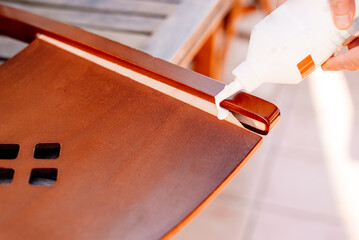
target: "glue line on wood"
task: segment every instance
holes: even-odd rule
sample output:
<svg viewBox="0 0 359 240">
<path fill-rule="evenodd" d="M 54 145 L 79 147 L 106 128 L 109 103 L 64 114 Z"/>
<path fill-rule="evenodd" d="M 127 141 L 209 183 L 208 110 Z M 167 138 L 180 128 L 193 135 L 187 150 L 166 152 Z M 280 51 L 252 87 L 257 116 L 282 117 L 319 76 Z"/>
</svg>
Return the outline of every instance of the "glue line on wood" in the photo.
<svg viewBox="0 0 359 240">
<path fill-rule="evenodd" d="M 217 114 L 217 110 L 215 104 L 214 104 L 196 96 L 190 94 L 151 78 L 147 76 L 112 62 L 104 59 L 85 51 L 50 37 L 42 34 L 38 34 L 37 37 L 42 40 L 46 42 L 82 58 L 87 60 L 107 69 L 127 77 L 133 80 L 146 86 L 161 92 L 167 95 L 190 105 L 208 113 L 214 116 L 218 115 Z M 231 123 L 242 127 L 242 125 L 231 113 L 225 120 Z"/>
</svg>

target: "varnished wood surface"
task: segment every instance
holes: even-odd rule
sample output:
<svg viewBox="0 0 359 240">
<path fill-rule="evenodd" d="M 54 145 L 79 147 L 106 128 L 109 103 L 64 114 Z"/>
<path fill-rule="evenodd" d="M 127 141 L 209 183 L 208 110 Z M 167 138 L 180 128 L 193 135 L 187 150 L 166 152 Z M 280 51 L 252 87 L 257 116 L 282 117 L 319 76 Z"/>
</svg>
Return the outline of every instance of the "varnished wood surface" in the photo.
<svg viewBox="0 0 359 240">
<path fill-rule="evenodd" d="M 23 41 L 30 42 L 36 38 L 36 34 L 43 33 L 57 38 L 81 48 L 94 54 L 113 61 L 120 61 L 128 67 L 134 69 L 139 72 L 150 72 L 151 77 L 177 88 L 200 97 L 208 101 L 214 102 L 214 97 L 225 85 L 218 82 L 161 60 L 148 55 L 142 52 L 131 49 L 123 45 L 87 32 L 81 29 L 28 13 L 4 6 L 0 6 L 0 33 L 4 34 Z M 280 115 L 278 108 L 274 105 L 268 102 L 245 93 L 241 92 L 239 97 L 234 96 L 232 99 L 222 102 L 223 106 L 246 117 L 260 122 L 263 126 L 258 132 L 266 134 L 276 123 Z M 247 101 L 237 101 L 244 97 Z"/>
<path fill-rule="evenodd" d="M 188 67 L 195 59 L 195 69 L 200 73 L 220 81 L 224 80 L 222 70 L 229 43 L 231 42 L 231 31 L 234 21 L 228 20 L 243 16 L 243 12 L 248 8 L 247 3 L 237 0 L 180 0 L 176 1 L 164 0 L 150 0 L 142 1 L 118 0 L 0 0 L 1 3 L 21 9 L 73 25 L 91 32 L 130 46 L 181 66 Z M 262 0 L 261 5 L 264 9 L 268 9 L 268 0 Z M 0 51 L 0 57 L 7 60 L 8 56 Z"/>
<path fill-rule="evenodd" d="M 20 145 L 20 151 L 16 160 L 0 160 L 0 166 L 16 170 L 12 184 L 0 185 L 0 239 L 45 239 L 49 236 L 53 239 L 159 239 L 182 221 L 203 202 L 240 166 L 259 143 L 261 137 L 226 122 L 218 121 L 215 117 L 112 72 L 39 40 L 35 40 L 29 47 L 0 67 L 0 120 L 1 124 L 0 139 L 3 143 L 15 143 Z M 54 186 L 37 186 L 28 184 L 30 171 L 35 168 L 58 168 L 58 180 Z M 60 157 L 54 160 L 33 159 L 34 146 L 38 143 L 56 142 L 61 144 Z"/>
<path fill-rule="evenodd" d="M 225 121 L 220 121 L 214 116 L 137 82 L 129 76 L 118 73 L 45 41 L 41 34 L 45 34 L 74 48 L 185 92 L 213 103 L 213 94 L 220 90 L 223 84 L 125 46 L 86 32 L 80 29 L 0 5 L 0 33 L 31 43 L 26 49 L 0 66 L 0 144 L 19 144 L 19 153 L 15 159 L 0 159 L 0 171 L 14 170 L 13 179 L 9 179 L 10 174 L 2 174 L 0 178 L 7 178 L 0 185 L 0 239 L 60 239 L 149 239 L 168 238 L 200 211 L 239 170 L 259 145 L 261 137 L 249 131 Z M 231 104 L 230 108 L 251 119 L 260 119 L 268 131 L 279 118 L 279 111 L 274 105 L 247 94 L 242 93 L 223 104 Z M 38 143 L 59 145 L 60 156 L 38 159 L 34 151 Z M 41 171 L 50 177 L 44 179 L 34 176 Z"/>
</svg>

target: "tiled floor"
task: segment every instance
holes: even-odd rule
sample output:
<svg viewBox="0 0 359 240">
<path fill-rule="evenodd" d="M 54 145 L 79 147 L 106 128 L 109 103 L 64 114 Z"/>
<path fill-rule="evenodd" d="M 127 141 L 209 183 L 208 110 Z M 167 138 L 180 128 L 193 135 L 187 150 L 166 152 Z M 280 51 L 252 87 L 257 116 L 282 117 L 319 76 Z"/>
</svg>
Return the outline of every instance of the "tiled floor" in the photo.
<svg viewBox="0 0 359 240">
<path fill-rule="evenodd" d="M 328 121 L 323 112 L 325 102 L 321 101 L 318 92 L 325 88 L 325 80 L 331 78 L 325 75 L 323 81 L 319 83 L 317 77 L 310 78 L 298 85 L 274 85 L 266 84 L 257 89 L 254 94 L 276 104 L 281 110 L 282 116 L 281 120 L 274 130 L 265 138 L 261 148 L 243 169 L 215 200 L 196 218 L 176 236 L 174 240 L 201 239 L 242 240 L 293 240 L 298 239 L 329 240 L 359 239 L 355 237 L 355 221 L 359 215 L 354 209 L 355 205 L 351 199 L 350 191 L 356 192 L 355 181 L 347 192 L 339 190 L 347 181 L 340 179 L 335 170 L 341 168 L 341 155 L 335 156 L 335 146 L 330 153 L 325 139 L 334 135 L 322 134 L 335 128 L 340 134 L 343 121 L 337 121 L 335 125 L 328 125 L 328 129 L 324 129 Z M 232 47 L 228 62 L 226 81 L 231 81 L 231 69 L 243 61 L 246 55 L 248 40 L 238 38 Z M 359 159 L 359 136 L 354 134 L 359 131 L 359 111 L 354 110 L 353 125 L 350 136 L 350 154 L 355 159 Z M 353 97 L 352 103 L 354 108 L 359 107 L 359 96 L 354 95 L 355 89 L 359 89 L 359 73 L 346 73 L 347 80 L 338 80 L 348 84 Z M 255 22 L 262 18 L 261 13 L 242 20 L 238 27 L 243 31 L 248 31 Z M 344 111 L 333 105 L 329 105 L 330 114 L 336 117 L 336 111 Z M 334 93 L 331 98 L 341 103 L 340 96 Z M 353 167 L 357 167 L 359 161 L 355 160 Z M 337 159 L 335 165 L 330 159 Z M 359 171 L 351 173 L 359 176 Z M 349 211 L 354 214 L 344 214 Z M 347 105 L 344 101 L 343 108 Z"/>
</svg>

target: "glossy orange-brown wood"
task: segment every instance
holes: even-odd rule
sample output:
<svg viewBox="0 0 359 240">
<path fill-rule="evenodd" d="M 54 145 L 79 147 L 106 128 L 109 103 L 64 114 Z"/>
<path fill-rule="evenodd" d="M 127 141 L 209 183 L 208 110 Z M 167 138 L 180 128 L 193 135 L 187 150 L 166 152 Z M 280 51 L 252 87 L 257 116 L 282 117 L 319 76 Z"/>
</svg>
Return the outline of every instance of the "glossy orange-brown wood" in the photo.
<svg viewBox="0 0 359 240">
<path fill-rule="evenodd" d="M 71 26 L 22 11 L 0 5 L 0 33 L 23 41 L 30 42 L 36 38 L 36 34 L 43 33 L 80 48 L 111 61 L 120 62 L 128 68 L 134 69 L 138 72 L 145 72 L 153 78 L 160 81 L 209 101 L 214 102 L 214 97 L 224 86 L 224 84 L 204 76 L 182 68 L 121 44 L 112 41 L 87 32 L 76 27 Z M 241 109 L 239 113 L 250 118 L 254 118 L 265 125 L 265 129 L 257 129 L 253 127 L 251 129 L 263 134 L 266 134 L 273 128 L 280 116 L 280 112 L 276 106 L 268 102 L 251 95 L 241 92 L 239 97 L 235 97 L 230 100 L 224 101 L 220 104 L 232 111 L 236 112 Z M 243 97 L 247 100 L 245 101 L 237 101 Z M 258 105 L 262 107 L 251 108 Z"/>
<path fill-rule="evenodd" d="M 0 239 L 6 239 L 56 239 L 157 239 L 162 237 L 186 219 L 218 189 L 241 165 L 260 142 L 260 137 L 248 131 L 226 122 L 218 121 L 215 116 L 208 114 L 161 93 L 92 63 L 40 40 L 35 40 L 22 52 L 2 65 L 0 69 L 0 121 L 1 125 L 0 142 L 20 144 L 20 152 L 16 160 L 0 160 L 0 166 L 15 169 L 15 177 L 11 184 L 0 186 Z M 58 180 L 54 186 L 35 186 L 28 183 L 30 172 L 32 168 L 55 168 L 59 171 Z M 34 145 L 44 142 L 61 143 L 60 157 L 54 160 L 41 160 L 33 158 Z"/>
<path fill-rule="evenodd" d="M 0 7 L 0 33 L 31 42 L 27 48 L 0 66 L 0 144 L 20 144 L 20 150 L 16 159 L 0 159 L 0 168 L 14 169 L 14 180 L 9 184 L 0 186 L 0 239 L 151 239 L 168 238 L 200 211 L 239 170 L 258 147 L 262 138 L 249 131 L 224 121 L 218 121 L 216 117 L 148 87 L 61 49 L 35 37 L 37 33 L 44 33 L 102 58 L 210 101 L 223 85 L 200 75 L 76 28 L 6 7 Z M 250 117 L 261 119 L 270 127 L 279 118 L 279 111 L 274 105 L 247 94 L 242 93 L 222 104 L 233 104 L 229 107 Z M 29 183 L 31 170 L 40 169 L 58 169 L 57 182 L 52 186 L 33 185 Z M 60 143 L 60 156 L 56 159 L 34 159 L 34 149 L 37 143 Z"/>
</svg>

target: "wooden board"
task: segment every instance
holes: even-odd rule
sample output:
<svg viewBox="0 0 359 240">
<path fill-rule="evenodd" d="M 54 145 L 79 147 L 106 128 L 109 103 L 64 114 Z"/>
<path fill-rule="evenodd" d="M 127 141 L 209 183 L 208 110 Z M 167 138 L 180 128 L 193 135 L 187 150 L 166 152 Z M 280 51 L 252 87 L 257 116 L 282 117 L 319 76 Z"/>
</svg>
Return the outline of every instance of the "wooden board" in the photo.
<svg viewBox="0 0 359 240">
<path fill-rule="evenodd" d="M 169 238 L 207 204 L 239 170 L 259 146 L 261 137 L 228 121 L 219 121 L 214 114 L 213 93 L 221 89 L 222 84 L 141 52 L 73 27 L 0 5 L 0 33 L 29 42 L 29 46 L 0 66 L 0 171 L 0 239 L 68 239 L 150 239 Z M 261 122 L 268 132 L 279 119 L 279 111 L 274 105 L 242 92 L 223 104 L 241 115 Z M 162 86 L 158 90 L 153 86 Z"/>
<path fill-rule="evenodd" d="M 233 31 L 233 24 L 235 19 L 251 9 L 255 9 L 254 5 L 248 6 L 243 1 L 233 0 L 150 0 L 145 1 L 127 0 L 0 0 L 1 3 L 74 25 L 91 32 L 146 52 L 152 55 L 184 67 L 193 66 L 195 71 L 223 82 L 223 65 Z M 268 0 L 256 0 L 254 4 L 260 4 L 267 12 L 271 9 Z"/>
<path fill-rule="evenodd" d="M 74 25 L 94 33 L 141 50 L 148 42 L 154 31 L 165 21 L 167 17 L 175 11 L 177 5 L 170 3 L 134 1 L 114 0 L 99 1 L 79 0 L 65 1 L 67 0 L 53 0 L 49 1 L 41 0 L 19 0 L 13 1 L 1 0 L 0 3 L 47 17 Z"/>
<path fill-rule="evenodd" d="M 204 100 L 214 103 L 214 96 L 223 89 L 224 84 L 218 82 L 203 76 L 181 68 L 157 58 L 148 55 L 107 39 L 100 37 L 75 27 L 64 24 L 32 14 L 14 9 L 4 6 L 0 6 L 0 33 L 26 42 L 32 42 L 40 33 L 55 37 L 61 41 L 82 49 L 94 55 L 112 62 L 120 63 L 136 72 L 148 72 L 152 78 L 156 80 L 179 90 L 183 93 L 186 92 Z M 240 122 L 250 126 L 251 129 L 266 135 L 279 119 L 280 113 L 277 107 L 270 103 L 242 92 L 222 102 L 220 105 L 240 115 Z M 216 111 L 214 107 L 207 104 L 207 110 L 214 115 Z"/>
<path fill-rule="evenodd" d="M 77 26 L 85 29 L 146 52 L 152 55 L 182 66 L 187 66 L 232 7 L 234 0 L 167 0 L 163 1 L 153 0 L 144 1 L 112 0 L 98 1 L 86 0 L 0 0 L 0 3 L 14 7 Z"/>
<path fill-rule="evenodd" d="M 14 3 L 21 4 L 29 6 L 36 6 L 40 8 L 66 9 L 74 11 L 93 12 L 115 14 L 126 14 L 130 16 L 136 15 L 139 16 L 144 16 L 158 18 L 164 18 L 171 14 L 176 8 L 180 1 L 173 2 L 169 1 L 158 1 L 152 0 L 148 1 L 124 0 L 1 0 L 1 2 L 6 3 Z"/>
<path fill-rule="evenodd" d="M 167 21 L 165 21 L 153 35 L 144 48 L 144 51 L 152 55 L 184 67 L 188 65 L 209 37 L 216 29 L 222 20 L 229 12 L 233 4 L 234 0 L 204 0 L 183 0 L 175 13 L 171 15 Z"/>
<path fill-rule="evenodd" d="M 223 66 L 223 61 L 227 51 L 230 37 L 227 33 L 233 21 L 229 21 L 238 7 L 235 0 L 197 0 L 163 1 L 150 0 L 146 1 L 112 0 L 7 0 L 0 0 L 1 3 L 74 25 L 86 30 L 113 40 L 144 51 L 152 55 L 184 67 L 194 66 L 194 70 L 218 80 L 223 80 L 221 71 Z M 222 38 L 221 43 L 215 44 L 213 40 Z M 211 48 L 210 54 L 205 51 Z M 203 48 L 204 44 L 210 48 Z M 205 56 L 195 58 L 198 55 Z"/>
<path fill-rule="evenodd" d="M 140 35 L 150 35 L 158 26 L 162 22 L 162 18 L 158 18 L 134 15 L 122 14 L 112 14 L 100 12 L 76 11 L 70 9 L 42 7 L 35 6 L 31 5 L 27 5 L 16 3 L 7 3 L 7 5 L 47 17 L 60 21 L 68 23 L 80 27 L 86 27 L 96 29 L 109 30 L 115 32 L 123 32 L 136 33 Z"/>
<path fill-rule="evenodd" d="M 37 39 L 24 51 L 0 67 L 1 84 L 0 103 L 1 143 L 13 143 L 21 145 L 17 160 L 0 160 L 1 167 L 15 169 L 14 179 L 11 184 L 0 186 L 0 239 L 45 239 L 51 235 L 51 239 L 158 239 L 171 230 L 201 204 L 238 168 L 259 143 L 260 137 L 229 123 L 219 121 L 213 116 L 112 72 L 41 41 Z M 35 168 L 54 168 L 58 170 L 58 179 L 54 186 L 29 185 L 30 171 Z M 53 160 L 33 159 L 34 146 L 39 143 L 59 143 L 61 147 L 60 158 Z"/>
</svg>

